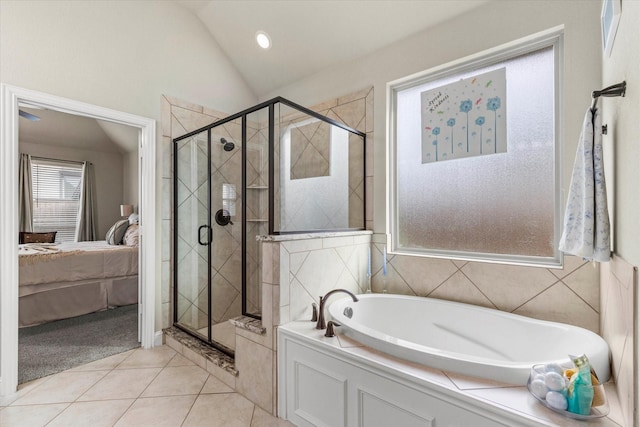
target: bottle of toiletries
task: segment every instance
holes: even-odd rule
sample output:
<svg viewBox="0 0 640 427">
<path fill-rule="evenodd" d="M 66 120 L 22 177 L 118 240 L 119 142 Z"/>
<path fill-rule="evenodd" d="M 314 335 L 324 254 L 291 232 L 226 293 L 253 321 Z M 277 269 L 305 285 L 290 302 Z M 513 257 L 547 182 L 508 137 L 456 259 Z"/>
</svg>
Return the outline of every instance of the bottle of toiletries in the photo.
<svg viewBox="0 0 640 427">
<path fill-rule="evenodd" d="M 585 354 L 580 356 L 571 356 L 576 367 L 577 371 L 571 378 L 569 387 L 568 410 L 571 412 L 582 415 L 589 415 L 592 402 L 594 395 L 594 391 L 591 378 L 590 365 Z"/>
</svg>

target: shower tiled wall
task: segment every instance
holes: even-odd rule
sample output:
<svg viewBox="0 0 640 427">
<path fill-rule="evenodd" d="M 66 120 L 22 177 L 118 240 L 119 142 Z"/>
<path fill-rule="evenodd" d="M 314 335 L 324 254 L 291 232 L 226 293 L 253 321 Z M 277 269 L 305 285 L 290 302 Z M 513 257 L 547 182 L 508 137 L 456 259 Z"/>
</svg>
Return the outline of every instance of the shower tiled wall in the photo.
<svg viewBox="0 0 640 427">
<path fill-rule="evenodd" d="M 602 335 L 610 346 L 612 375 L 615 381 L 621 411 L 611 413 L 622 413 L 624 418 L 619 421 L 620 425 L 634 426 L 634 391 L 635 387 L 634 383 L 636 376 L 634 365 L 634 351 L 637 341 L 636 321 L 634 314 L 638 311 L 635 307 L 636 291 L 638 284 L 638 268 L 631 265 L 617 255 L 613 255 L 610 262 L 602 264 L 600 275 L 601 285 L 600 289 L 602 312 L 600 319 Z"/>
<path fill-rule="evenodd" d="M 172 139 L 210 124 L 228 115 L 227 114 L 164 95 L 161 100 L 162 125 L 162 137 L 160 151 L 162 162 L 162 240 L 161 294 L 162 312 L 161 323 L 158 327 L 166 328 L 171 325 L 173 316 L 173 250 L 171 246 L 174 225 L 172 213 L 173 199 L 173 184 Z M 223 257 L 213 255 L 218 260 L 218 264 L 214 265 L 213 279 L 216 284 L 214 288 L 214 297 L 215 305 L 212 309 L 217 321 L 241 315 L 241 281 L 227 280 L 223 277 L 240 277 L 241 269 L 241 243 L 240 226 L 236 231 L 223 229 L 214 238 L 220 243 L 217 248 L 226 251 Z M 192 324 L 198 324 L 203 328 L 206 324 L 206 298 L 185 298 L 180 305 L 180 317 L 191 312 Z M 212 161 L 213 179 L 222 182 L 220 174 L 227 174 L 232 178 L 240 173 L 240 150 L 235 150 L 220 165 Z M 227 138 L 233 141 L 239 141 L 240 126 L 236 123 L 230 123 L 219 130 Z M 205 307 L 199 307 L 202 302 Z"/>
<path fill-rule="evenodd" d="M 600 298 L 598 291 L 598 266 L 572 256 L 565 257 L 564 267 L 560 269 L 521 266 L 431 258 L 389 255 L 386 279 L 382 272 L 382 254 L 384 235 L 375 235 L 372 286 L 374 292 L 381 292 L 385 286 L 389 293 L 430 297 L 472 304 L 539 319 L 576 325 L 599 333 Z"/>
<path fill-rule="evenodd" d="M 373 225 L 372 197 L 373 183 L 373 152 L 372 148 L 373 140 L 373 87 L 369 87 L 348 95 L 326 101 L 320 104 L 311 107 L 310 109 L 338 122 L 343 123 L 366 134 L 366 143 L 364 156 L 362 155 L 360 139 L 357 135 L 351 135 L 349 143 L 349 221 L 350 227 L 359 227 L 363 222 L 363 214 L 366 219 L 365 225 L 367 229 L 372 229 Z M 364 161 L 366 166 L 364 180 L 359 172 L 363 166 Z M 364 190 L 366 184 L 366 196 Z"/>
<path fill-rule="evenodd" d="M 343 229 L 364 227 L 365 193 L 365 179 L 363 165 L 365 158 L 363 138 L 313 118 L 307 114 L 283 105 L 276 113 L 278 117 L 276 125 L 281 139 L 275 143 L 275 156 L 285 168 L 280 175 L 276 172 L 276 181 L 281 183 L 275 190 L 276 200 L 281 200 L 282 212 L 276 207 L 276 229 L 282 231 Z M 365 133 L 366 129 L 366 99 L 372 99 L 372 87 L 348 97 L 337 98 L 311 108 L 321 114 Z M 288 148 L 286 152 L 280 153 L 280 145 Z M 302 179 L 311 177 L 320 179 Z"/>
</svg>

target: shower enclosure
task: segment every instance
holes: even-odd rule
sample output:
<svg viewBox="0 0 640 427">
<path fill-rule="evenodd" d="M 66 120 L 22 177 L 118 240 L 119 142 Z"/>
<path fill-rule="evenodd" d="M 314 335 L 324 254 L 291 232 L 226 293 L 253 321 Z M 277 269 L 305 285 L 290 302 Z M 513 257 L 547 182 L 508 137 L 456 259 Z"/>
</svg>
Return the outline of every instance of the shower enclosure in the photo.
<svg viewBox="0 0 640 427">
<path fill-rule="evenodd" d="M 261 318 L 261 246 L 257 236 L 344 230 L 361 230 L 365 228 L 365 134 L 280 97 L 255 106 L 173 140 L 174 181 L 173 284 L 173 324 L 232 356 L 235 348 L 235 327 L 227 320 L 242 315 Z"/>
</svg>

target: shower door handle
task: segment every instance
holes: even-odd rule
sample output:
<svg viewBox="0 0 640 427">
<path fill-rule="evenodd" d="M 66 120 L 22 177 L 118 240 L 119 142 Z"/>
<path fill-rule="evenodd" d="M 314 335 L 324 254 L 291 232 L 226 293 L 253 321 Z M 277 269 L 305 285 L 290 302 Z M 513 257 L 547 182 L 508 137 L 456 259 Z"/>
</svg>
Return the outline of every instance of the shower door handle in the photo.
<svg viewBox="0 0 640 427">
<path fill-rule="evenodd" d="M 198 229 L 198 243 L 201 245 L 205 246 L 209 245 L 212 241 L 212 228 L 208 225 L 204 224 L 206 225 L 201 225 Z M 208 230 L 207 237 L 207 241 L 205 242 L 204 243 L 201 239 L 202 234 L 201 232 L 203 228 L 207 229 Z"/>
</svg>

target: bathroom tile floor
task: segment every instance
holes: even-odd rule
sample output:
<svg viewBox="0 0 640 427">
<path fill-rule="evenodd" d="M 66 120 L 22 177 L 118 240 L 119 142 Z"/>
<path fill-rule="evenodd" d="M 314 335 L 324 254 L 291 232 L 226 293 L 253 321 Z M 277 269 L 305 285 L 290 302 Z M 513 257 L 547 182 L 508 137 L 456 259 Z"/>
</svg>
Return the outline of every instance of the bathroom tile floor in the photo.
<svg viewBox="0 0 640 427">
<path fill-rule="evenodd" d="M 0 399 L 0 427 L 48 426 L 81 427 L 118 426 L 142 426 L 275 427 L 286 427 L 292 424 L 272 416 L 169 347 L 165 345 L 149 350 L 135 349 L 21 385 L 16 395 Z"/>
</svg>

